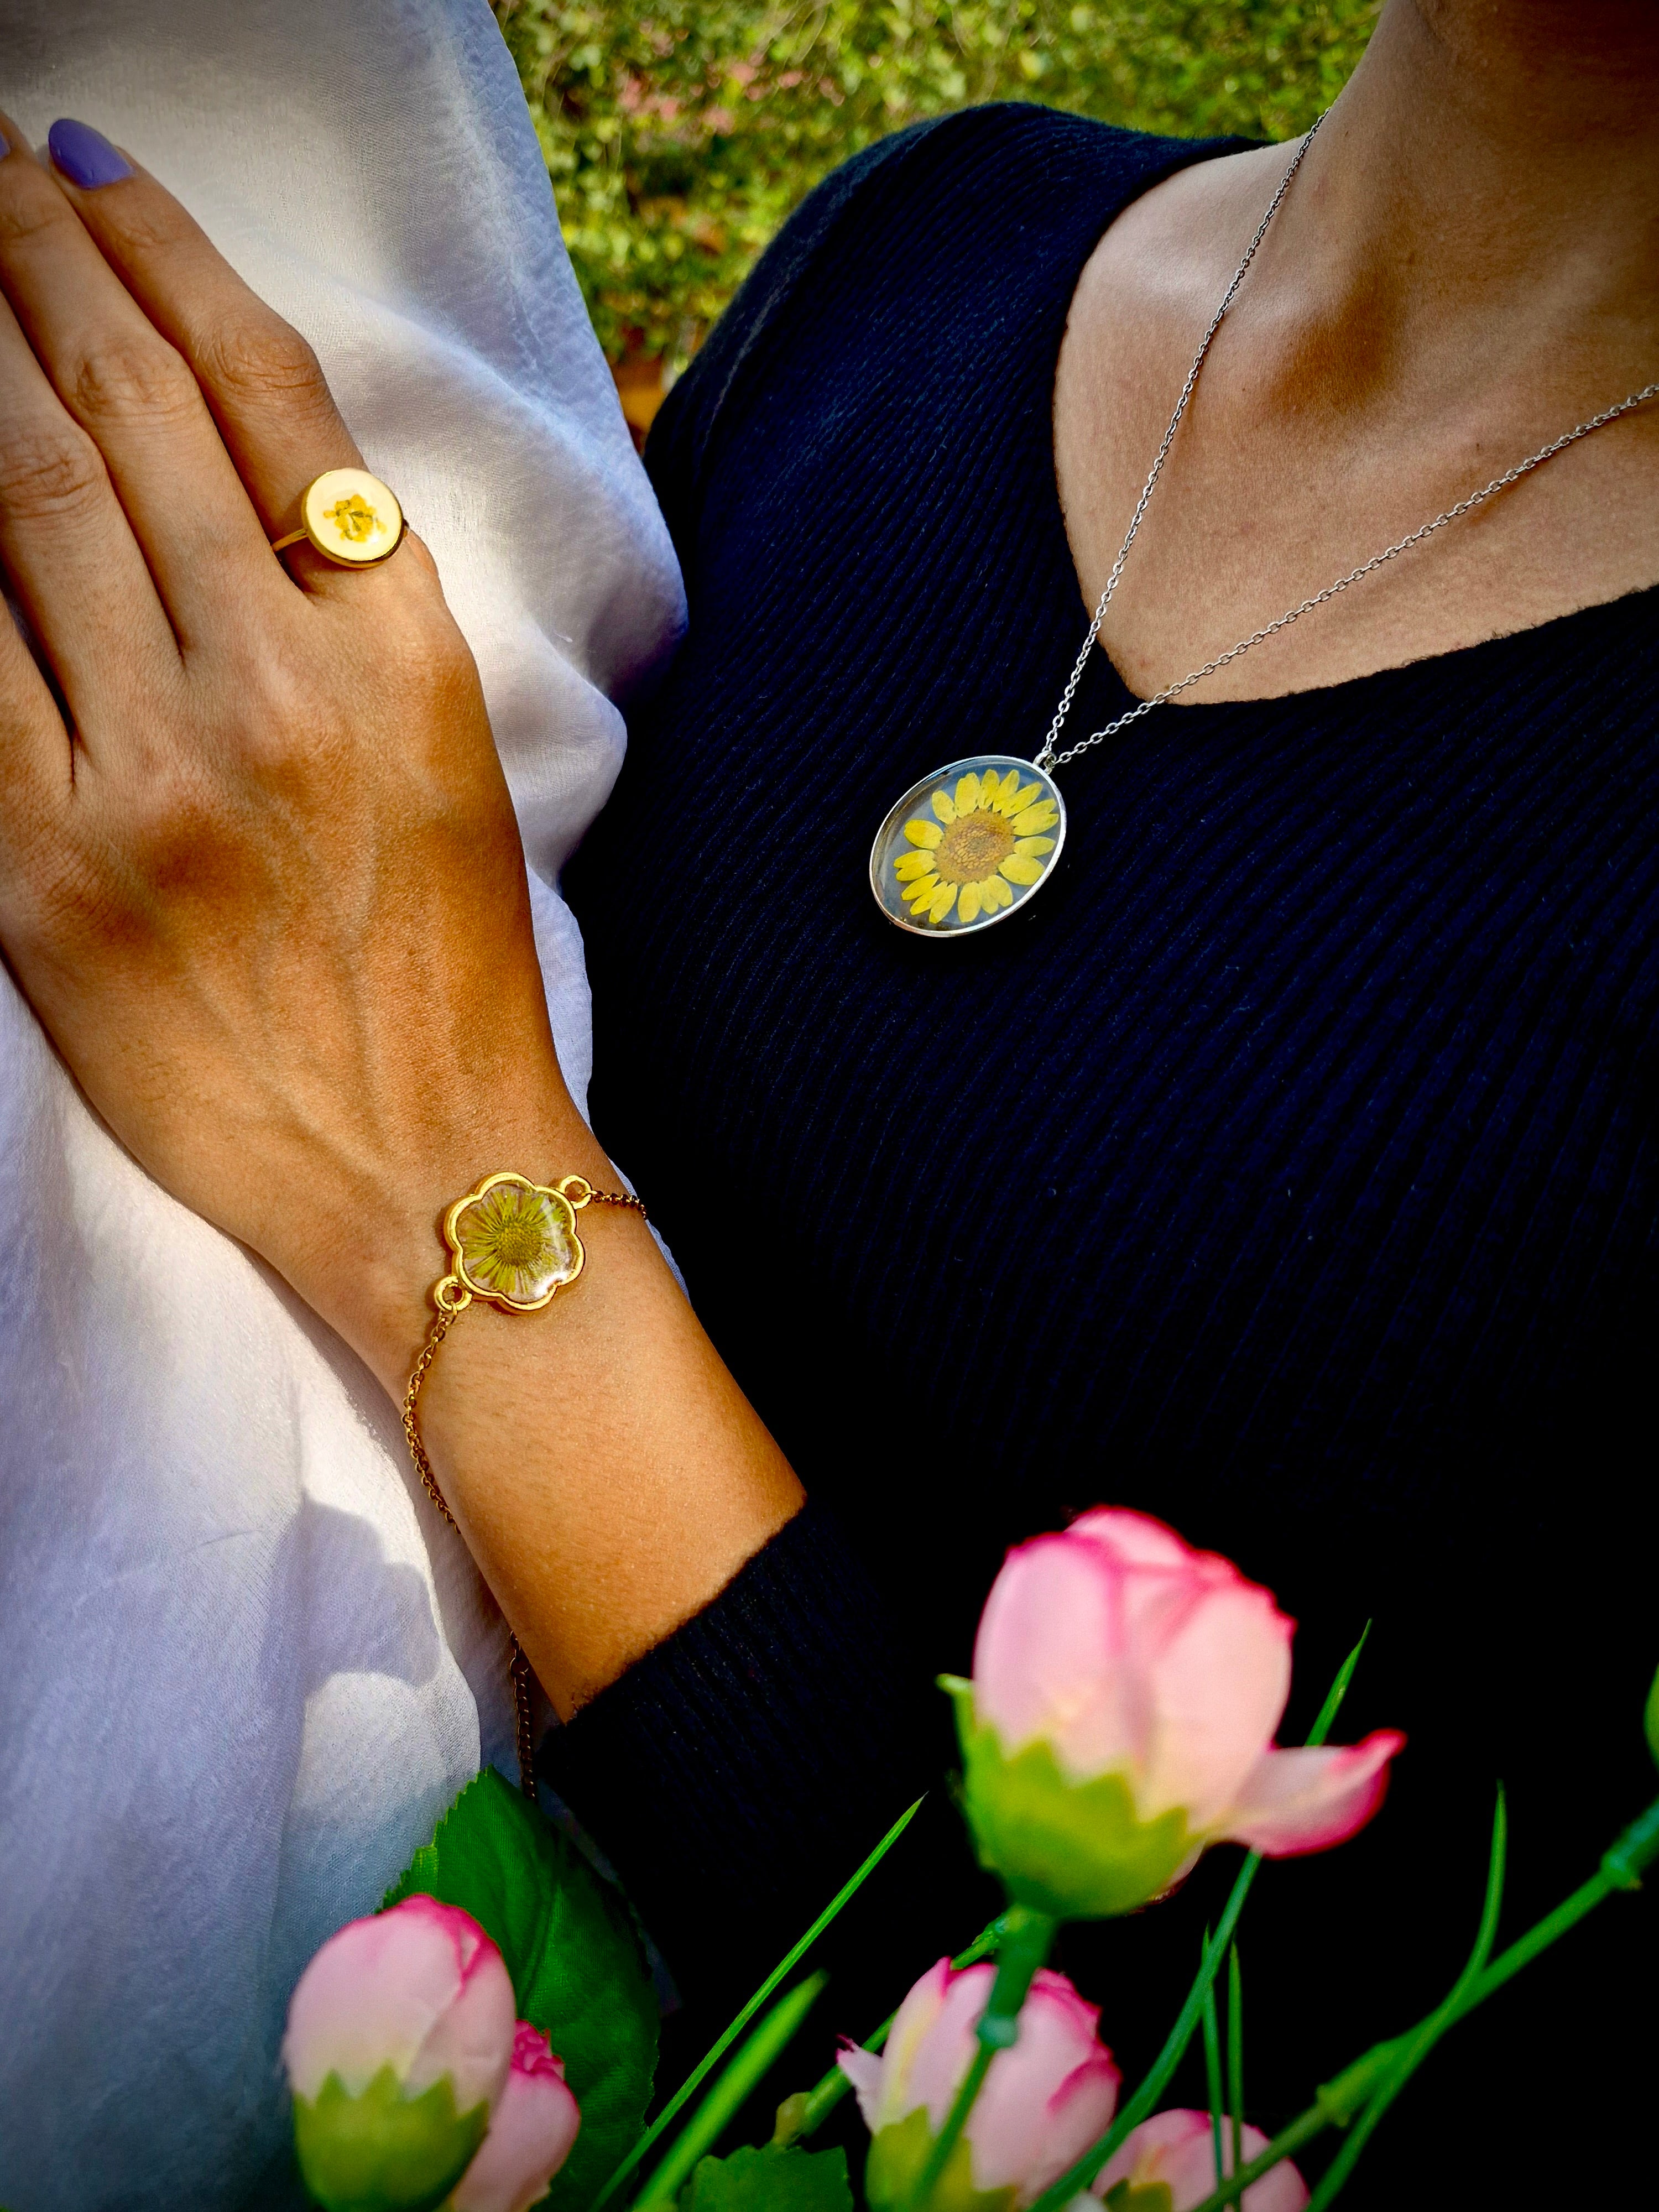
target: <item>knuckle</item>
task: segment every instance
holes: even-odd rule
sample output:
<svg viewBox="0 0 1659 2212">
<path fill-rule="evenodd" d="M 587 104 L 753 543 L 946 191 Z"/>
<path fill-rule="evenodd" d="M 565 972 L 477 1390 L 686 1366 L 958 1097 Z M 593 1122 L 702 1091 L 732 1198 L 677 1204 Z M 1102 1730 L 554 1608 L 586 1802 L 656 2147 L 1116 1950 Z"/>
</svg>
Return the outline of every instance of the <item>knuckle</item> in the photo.
<svg viewBox="0 0 1659 2212">
<path fill-rule="evenodd" d="M 101 458 L 92 441 L 65 420 L 60 424 L 9 424 L 0 427 L 0 508 L 15 520 L 26 522 L 79 515 L 103 496 L 107 483 Z"/>
<path fill-rule="evenodd" d="M 68 397 L 81 419 L 96 421 L 132 417 L 172 419 L 199 404 L 199 389 L 184 359 L 169 345 L 151 337 L 124 333 L 93 346 L 79 359 Z"/>
<path fill-rule="evenodd" d="M 297 332 L 276 317 L 235 319 L 211 333 L 198 349 L 204 371 L 210 383 L 233 398 L 326 401 L 327 392 L 320 366 L 312 348 Z"/>
<path fill-rule="evenodd" d="M 33 246 L 39 240 L 50 244 L 53 234 L 61 238 L 76 219 L 59 194 L 52 190 L 29 189 L 35 180 L 24 170 L 19 169 L 24 187 L 0 196 L 0 246 L 15 248 Z"/>
<path fill-rule="evenodd" d="M 137 191 L 129 191 L 111 213 L 111 227 L 118 238 L 124 252 L 135 258 L 172 252 L 190 246 L 196 235 L 196 227 L 172 197 L 145 182 Z"/>
</svg>

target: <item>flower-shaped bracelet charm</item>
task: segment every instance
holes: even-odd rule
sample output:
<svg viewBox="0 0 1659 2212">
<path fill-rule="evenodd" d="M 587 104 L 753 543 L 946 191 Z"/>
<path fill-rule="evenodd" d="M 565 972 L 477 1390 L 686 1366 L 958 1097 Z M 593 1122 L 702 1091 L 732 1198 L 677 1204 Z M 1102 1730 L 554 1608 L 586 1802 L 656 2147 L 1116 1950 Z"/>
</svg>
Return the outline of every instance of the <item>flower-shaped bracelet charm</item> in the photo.
<svg viewBox="0 0 1659 2212">
<path fill-rule="evenodd" d="M 547 1306 L 559 1289 L 577 1279 L 585 1263 L 585 1249 L 576 1230 L 576 1212 L 596 1195 L 592 1186 L 580 1176 L 568 1176 L 554 1186 L 540 1186 L 514 1172 L 500 1172 L 488 1176 L 447 1210 L 442 1231 L 452 1256 L 453 1273 L 434 1288 L 434 1299 L 443 1310 L 458 1311 L 476 1297 L 511 1312 L 532 1312 Z"/>
</svg>

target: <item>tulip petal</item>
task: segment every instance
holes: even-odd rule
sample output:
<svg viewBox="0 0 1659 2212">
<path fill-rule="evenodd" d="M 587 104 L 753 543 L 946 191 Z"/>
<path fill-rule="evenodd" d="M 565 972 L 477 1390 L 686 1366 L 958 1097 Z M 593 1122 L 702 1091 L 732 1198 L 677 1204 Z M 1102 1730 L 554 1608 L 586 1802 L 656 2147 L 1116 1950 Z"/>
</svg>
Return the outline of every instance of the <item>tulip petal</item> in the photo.
<svg viewBox="0 0 1659 2212">
<path fill-rule="evenodd" d="M 918 2106 L 927 2107 L 932 2128 L 940 2126 L 972 2051 L 972 2028 L 985 2002 L 994 1969 L 986 1964 L 953 1976 L 948 1958 L 940 1960 L 917 1981 L 899 2007 L 878 2063 L 881 2071 L 872 2110 L 865 2105 L 863 2090 L 860 2091 L 860 2108 L 872 2133 L 903 2119 Z M 939 2032 L 953 1981 L 969 1983 L 965 2006 L 959 1999 L 955 2017 Z M 848 2074 L 859 2090 L 858 2075 Z"/>
<path fill-rule="evenodd" d="M 505 2079 L 513 2048 L 514 2005 L 510 1978 L 497 1948 L 467 1914 L 417 1893 L 382 1914 L 349 1923 L 323 1946 L 303 1973 L 290 2003 L 283 2057 L 296 2094 L 313 2099 L 330 2072 L 356 2094 L 386 2064 L 412 2097 L 447 2073 L 453 2081 L 459 2111 L 495 2099 Z"/>
<path fill-rule="evenodd" d="M 1121 2181 L 1129 2181 L 1131 2192 L 1164 2186 L 1170 2192 L 1170 2212 L 1190 2212 L 1212 2193 L 1218 2185 L 1212 2124 L 1207 2112 L 1172 2109 L 1153 2116 L 1130 2134 L 1091 2185 L 1096 2195 L 1103 2197 Z M 1295 2166 L 1285 2160 L 1243 2193 L 1243 2212 L 1302 2212 L 1310 2195 Z M 1246 2164 L 1261 2154 L 1268 2142 L 1261 2130 L 1247 2124 L 1243 2130 L 1242 2146 Z"/>
<path fill-rule="evenodd" d="M 988 1960 L 962 1970 L 951 1969 L 948 1960 L 941 1960 L 925 1980 L 927 1998 L 915 2017 L 918 2030 L 896 2056 L 895 2071 L 904 2075 L 905 2090 L 885 2106 L 888 2118 L 896 2118 L 919 2106 L 927 2111 L 930 2129 L 936 2134 L 941 2128 L 978 2046 L 974 2030 L 990 1996 L 996 1971 Z M 896 2041 L 899 2023 L 896 2018 L 888 2051 Z"/>
<path fill-rule="evenodd" d="M 867 2130 L 873 2134 L 878 2130 L 884 2066 L 881 2055 L 860 2047 L 848 2045 L 837 2052 L 836 2063 L 851 2085 Z"/>
<path fill-rule="evenodd" d="M 1100 1507 L 1083 1513 L 1069 1524 L 1066 1534 L 1086 1538 L 1108 1548 L 1115 1557 L 1127 1565 L 1183 1568 L 1191 1559 L 1209 1556 L 1195 1553 L 1171 1528 L 1152 1516 L 1126 1509 Z"/>
<path fill-rule="evenodd" d="M 1271 1856 L 1291 1856 L 1325 1849 L 1346 1839 L 1364 1825 L 1380 1806 L 1387 1787 L 1389 1764 L 1407 1741 L 1397 1730 L 1379 1730 L 1355 1747 L 1268 1750 L 1260 1760 L 1227 1817 L 1224 1835 Z"/>
<path fill-rule="evenodd" d="M 483 2142 L 450 2200 L 451 2212 L 526 2212 L 544 2197 L 552 2178 L 568 2158 L 581 2125 L 576 2100 L 566 2083 L 562 2061 L 551 2053 L 546 2037 L 527 2022 L 517 2023 L 512 2067 Z"/>
<path fill-rule="evenodd" d="M 1129 1669 L 1112 1662 L 1119 1637 L 1118 1583 L 1094 1546 L 1068 1532 L 1036 1538 L 1012 1551 L 991 1589 L 981 1617 L 974 1654 L 975 1704 L 980 1721 L 994 1729 L 1006 1754 L 1012 1756 L 1029 1742 L 1047 1738 L 1069 1778 L 1081 1780 L 1130 1763 L 1139 1750 L 1141 1732 Z"/>
<path fill-rule="evenodd" d="M 1020 2014 L 1018 2041 L 994 2059 L 968 2124 L 974 2187 L 987 2193 L 1013 2185 L 1023 2203 L 1033 2200 L 1105 2130 L 1115 2110 L 1121 2076 L 1109 2052 L 1097 2041 L 1098 2009 L 1085 2002 L 1065 1977 L 1044 1969 L 1036 1975 Z"/>
<path fill-rule="evenodd" d="M 1132 1646 L 1141 1651 L 1151 1716 L 1136 1794 L 1141 1816 L 1150 1820 L 1171 1806 L 1185 1808 L 1189 1828 L 1201 1832 L 1233 1804 L 1272 1740 L 1289 1693 L 1292 1624 L 1279 1612 L 1269 1592 L 1248 1582 L 1227 1563 L 1194 1554 L 1182 1576 L 1139 1574 L 1131 1585 Z"/>
<path fill-rule="evenodd" d="M 976 1711 L 1012 1755 L 1026 1742 L 1046 1737 L 1070 1779 L 1084 1781 L 1113 1770 L 1123 1771 L 1143 1821 L 1182 1808 L 1192 1831 L 1211 1828 L 1233 1803 L 1272 1738 L 1289 1691 L 1291 1622 L 1224 1559 L 1194 1551 L 1161 1523 L 1133 1512 L 1103 1509 L 1083 1516 L 1063 1533 L 1038 1538 L 1012 1551 L 985 1606 L 973 1662 Z"/>
</svg>

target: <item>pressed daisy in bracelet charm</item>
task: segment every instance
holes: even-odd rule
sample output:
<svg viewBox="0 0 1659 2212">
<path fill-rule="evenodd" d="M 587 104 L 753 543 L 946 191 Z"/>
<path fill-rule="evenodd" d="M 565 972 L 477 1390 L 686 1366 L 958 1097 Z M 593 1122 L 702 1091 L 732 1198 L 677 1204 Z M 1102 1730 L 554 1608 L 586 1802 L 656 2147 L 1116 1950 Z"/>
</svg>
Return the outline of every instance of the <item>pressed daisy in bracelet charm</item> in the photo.
<svg viewBox="0 0 1659 2212">
<path fill-rule="evenodd" d="M 993 756 L 969 758 L 937 771 L 912 787 L 888 816 L 877 836 L 871 855 L 871 886 L 884 913 L 902 928 L 922 935 L 952 935 L 982 928 L 1015 909 L 1048 878 L 1063 847 L 1066 818 L 1063 801 L 1049 777 L 1027 760 Z"/>
<path fill-rule="evenodd" d="M 537 1185 L 519 1176 L 505 1172 L 488 1178 L 448 1212 L 444 1233 L 453 1255 L 457 1277 L 467 1291 L 515 1310 L 533 1310 L 547 1304 L 556 1290 L 580 1274 L 585 1257 L 570 1198 L 559 1188 Z"/>
</svg>

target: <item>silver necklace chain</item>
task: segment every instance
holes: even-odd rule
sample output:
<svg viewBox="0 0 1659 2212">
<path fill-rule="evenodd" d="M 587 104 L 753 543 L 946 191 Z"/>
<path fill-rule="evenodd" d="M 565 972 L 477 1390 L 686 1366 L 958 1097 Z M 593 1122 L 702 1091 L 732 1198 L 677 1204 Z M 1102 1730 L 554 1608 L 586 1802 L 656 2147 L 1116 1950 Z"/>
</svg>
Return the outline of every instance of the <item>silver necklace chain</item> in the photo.
<svg viewBox="0 0 1659 2212">
<path fill-rule="evenodd" d="M 1576 442 L 1659 396 L 1659 381 L 1653 382 L 1567 431 L 1485 485 L 1186 676 L 1169 684 L 1063 751 L 1054 750 L 1122 571 L 1214 337 L 1325 116 L 1322 115 L 1308 131 L 1273 198 L 1200 344 L 1115 559 L 1093 613 L 1083 645 L 1034 766 L 1049 774 L 1220 669 L 1516 483 Z"/>
</svg>

